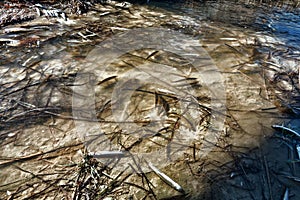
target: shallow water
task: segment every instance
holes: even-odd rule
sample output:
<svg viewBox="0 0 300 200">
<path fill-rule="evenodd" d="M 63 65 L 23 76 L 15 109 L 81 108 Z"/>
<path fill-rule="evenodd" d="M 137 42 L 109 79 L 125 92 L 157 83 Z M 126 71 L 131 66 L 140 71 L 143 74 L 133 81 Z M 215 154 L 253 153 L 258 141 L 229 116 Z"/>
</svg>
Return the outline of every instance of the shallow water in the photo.
<svg viewBox="0 0 300 200">
<path fill-rule="evenodd" d="M 71 15 L 69 21 L 59 21 L 55 19 L 37 18 L 32 21 L 2 28 L 1 40 L 2 44 L 1 51 L 4 58 L 1 62 L 1 136 L 3 140 L 1 147 L 1 197 L 16 192 L 16 198 L 30 197 L 34 190 L 43 190 L 44 185 L 31 178 L 32 173 L 54 173 L 57 168 L 78 163 L 83 156 L 83 149 L 78 149 L 78 143 L 84 141 L 90 154 L 117 153 L 125 158 L 114 160 L 106 154 L 97 160 L 114 167 L 110 176 L 114 176 L 125 168 L 125 175 L 135 171 L 149 172 L 149 161 L 182 186 L 186 194 L 176 191 L 151 171 L 147 175 L 157 199 L 167 198 L 208 199 L 257 199 L 267 198 L 280 199 L 287 186 L 297 198 L 297 185 L 282 183 L 276 174 L 281 170 L 296 177 L 299 166 L 286 165 L 284 159 L 293 159 L 296 155 L 287 158 L 284 151 L 275 151 L 278 157 L 269 152 L 271 148 L 263 149 L 279 141 L 266 139 L 274 133 L 270 126 L 292 116 L 285 113 L 297 113 L 296 107 L 287 107 L 290 102 L 297 106 L 297 79 L 299 44 L 298 31 L 299 19 L 296 10 L 292 12 L 282 9 L 271 9 L 261 5 L 237 3 L 228 1 L 214 2 L 151 2 L 145 5 L 118 4 L 96 5 L 94 10 L 80 17 Z M 132 175 L 126 181 L 147 189 L 124 184 L 119 187 L 125 193 L 113 196 L 120 199 L 131 197 L 135 199 L 150 198 L 144 177 Z M 67 145 L 71 145 L 63 155 L 16 163 L 9 165 L 12 158 L 23 157 L 50 151 Z M 74 187 L 76 175 L 66 173 L 67 181 L 59 182 L 61 187 Z M 23 189 L 22 195 L 17 193 L 18 183 L 26 181 L 37 186 Z M 44 175 L 49 182 L 57 180 L 49 175 Z M 73 193 L 67 190 L 59 196 L 69 196 Z M 291 80 L 287 76 L 294 73 Z M 275 182 L 270 186 L 270 179 Z"/>
</svg>

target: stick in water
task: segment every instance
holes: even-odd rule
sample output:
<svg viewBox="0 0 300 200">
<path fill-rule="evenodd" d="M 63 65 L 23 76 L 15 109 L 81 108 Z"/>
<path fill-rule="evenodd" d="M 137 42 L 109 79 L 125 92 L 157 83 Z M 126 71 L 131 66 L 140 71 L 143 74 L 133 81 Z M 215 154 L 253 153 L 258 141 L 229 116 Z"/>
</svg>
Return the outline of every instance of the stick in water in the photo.
<svg viewBox="0 0 300 200">
<path fill-rule="evenodd" d="M 297 132 L 291 129 L 284 126 L 278 125 L 272 125 L 272 128 L 277 129 L 279 129 L 287 131 L 294 134 L 295 135 L 299 137 L 300 137 L 300 134 Z"/>
<path fill-rule="evenodd" d="M 297 152 L 298 156 L 298 159 L 300 159 L 300 144 L 297 144 L 296 147 Z"/>
<path fill-rule="evenodd" d="M 154 166 L 150 163 L 149 162 L 149 167 L 165 182 L 170 186 L 179 192 L 184 193 L 185 193 L 185 192 L 182 187 L 168 176 L 162 172 L 160 171 Z"/>
<path fill-rule="evenodd" d="M 289 200 L 289 191 L 287 187 L 284 194 L 283 200 Z"/>
<path fill-rule="evenodd" d="M 124 157 L 127 155 L 123 152 L 121 151 L 99 151 L 101 152 L 97 152 L 93 154 L 89 154 L 92 156 L 96 158 L 105 158 L 120 157 Z"/>
</svg>

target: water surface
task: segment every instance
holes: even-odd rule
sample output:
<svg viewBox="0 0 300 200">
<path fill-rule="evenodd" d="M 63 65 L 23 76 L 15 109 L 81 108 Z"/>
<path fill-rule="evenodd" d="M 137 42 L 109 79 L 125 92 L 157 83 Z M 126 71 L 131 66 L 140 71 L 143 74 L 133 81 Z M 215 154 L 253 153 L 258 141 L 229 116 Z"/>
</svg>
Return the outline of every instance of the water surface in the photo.
<svg viewBox="0 0 300 200">
<path fill-rule="evenodd" d="M 66 168 L 80 162 L 84 153 L 83 147 L 78 148 L 79 144 L 88 138 L 91 151 L 96 151 L 108 138 L 117 148 L 104 150 L 126 150 L 130 153 L 150 153 L 163 148 L 162 155 L 157 156 L 157 162 L 164 156 L 171 162 L 160 169 L 185 189 L 185 194 L 172 188 L 153 172 L 142 175 L 131 175 L 126 181 L 132 184 L 122 184 L 116 187 L 121 193 L 108 190 L 104 183 L 96 190 L 102 190 L 104 196 L 120 199 L 131 197 L 135 199 L 147 198 L 168 199 L 180 198 L 193 199 L 280 199 L 287 186 L 297 198 L 297 185 L 286 176 L 297 177 L 298 164 L 287 162 L 296 159 L 297 153 L 293 151 L 294 139 L 278 137 L 272 140 L 273 131 L 270 126 L 291 117 L 297 118 L 298 87 L 297 83 L 299 50 L 299 17 L 297 9 L 273 8 L 248 2 L 224 1 L 206 1 L 202 2 L 186 1 L 151 1 L 147 4 L 97 4 L 93 9 L 83 16 L 70 15 L 69 22 L 53 18 L 38 17 L 32 21 L 3 27 L 0 38 L 2 58 L 0 65 L 1 81 L 1 137 L 3 141 L 1 145 L 2 172 L 1 181 L 1 195 L 6 198 L 12 191 L 17 198 L 31 197 L 34 188 L 29 184 L 18 194 L 18 189 L 23 182 L 36 184 L 36 196 L 53 195 L 62 188 L 72 188 L 58 195 L 62 197 L 72 197 L 79 172 L 71 174 L 68 170 L 78 172 L 78 168 Z M 130 34 L 141 37 L 131 37 L 128 41 L 108 39 L 125 37 L 127 30 L 148 27 L 165 29 L 173 36 L 166 39 L 168 45 L 156 44 L 149 47 L 146 32 L 141 31 Z M 202 59 L 200 74 L 179 52 L 186 52 L 189 48 L 187 42 L 202 50 L 197 52 Z M 140 168 L 133 163 L 127 169 L 124 163 L 111 159 L 109 166 L 115 169 L 108 172 L 112 177 L 117 177 L 120 168 L 126 169 L 121 178 Z M 111 61 L 118 51 L 111 51 L 111 42 L 116 45 L 136 45 L 136 49 L 131 50 Z M 225 109 L 212 104 L 218 96 L 212 88 L 220 83 L 225 84 L 222 99 Z M 172 76 L 164 77 L 164 86 L 159 79 L 150 78 L 163 71 L 171 72 Z M 53 184 L 48 187 L 32 176 L 32 172 L 41 175 Z M 90 126 L 83 130 L 75 117 L 84 117 L 89 120 Z M 132 97 L 116 92 L 116 88 L 133 89 Z M 74 97 L 91 100 L 78 107 L 74 106 Z M 215 128 L 212 120 L 222 118 L 222 129 Z M 55 156 L 48 153 L 52 150 L 66 147 L 65 151 Z M 181 133 L 192 138 L 187 145 L 182 142 Z M 28 162 L 24 159 L 11 165 L 12 159 L 21 157 L 30 157 Z M 169 153 L 171 140 L 178 148 L 177 152 Z M 119 100 L 131 101 L 128 105 L 116 102 L 111 93 Z M 31 156 L 45 151 L 46 159 Z M 213 78 L 209 74 L 220 74 L 219 80 L 208 82 Z M 133 66 L 139 66 L 149 74 L 144 75 Z M 85 93 L 90 86 L 94 88 L 95 94 Z M 104 62 L 111 62 L 103 74 Z M 101 133 L 93 127 L 95 123 L 101 127 Z M 152 39 L 159 38 L 159 32 L 151 35 Z M 188 108 L 183 111 L 178 108 L 183 104 Z M 171 53 L 168 46 L 178 50 Z M 64 180 L 57 183 L 57 176 Z M 80 116 L 73 114 L 80 110 Z M 142 38 L 145 42 L 140 42 L 137 38 Z M 60 175 L 54 170 L 63 171 Z M 97 159 L 104 163 L 108 160 Z M 144 80 L 151 81 L 143 85 Z M 106 50 L 101 49 L 103 43 Z M 132 126 L 137 130 L 132 132 Z"/>
</svg>

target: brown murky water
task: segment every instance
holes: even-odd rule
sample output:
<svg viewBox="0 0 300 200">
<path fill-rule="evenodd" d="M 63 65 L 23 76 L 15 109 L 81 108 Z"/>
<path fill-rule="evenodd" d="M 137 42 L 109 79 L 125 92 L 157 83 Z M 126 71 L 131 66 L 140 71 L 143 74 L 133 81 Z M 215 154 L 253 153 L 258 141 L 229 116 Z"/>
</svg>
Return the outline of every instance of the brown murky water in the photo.
<svg viewBox="0 0 300 200">
<path fill-rule="evenodd" d="M 180 3 L 166 9 L 166 4 L 138 5 L 111 2 L 106 4 L 96 4 L 92 10 L 81 16 L 70 15 L 68 19 L 37 17 L 30 21 L 2 27 L 0 39 L 1 45 L 0 82 L 1 86 L 0 165 L 0 198 L 11 199 L 86 199 L 90 198 L 109 199 L 281 199 L 287 186 L 290 190 L 290 199 L 297 199 L 298 175 L 299 168 L 297 155 L 293 147 L 296 141 L 292 138 L 273 135 L 272 125 L 297 114 L 298 50 L 281 39 L 269 34 L 255 17 L 263 14 L 252 4 L 239 4 L 233 5 L 229 2 L 223 6 L 219 3 L 196 4 Z M 160 45 L 159 34 L 144 35 L 146 31 L 130 32 L 133 36 L 122 46 L 127 35 L 121 35 L 131 30 L 150 27 L 163 29 L 172 36 L 162 37 L 169 44 Z M 86 161 L 88 153 L 92 155 L 104 151 L 125 151 L 127 157 L 119 159 L 109 157 L 97 159 L 104 165 L 100 167 L 91 161 Z M 150 161 L 184 189 L 185 193 L 176 190 L 153 172 L 146 172 Z M 178 52 L 191 52 L 187 43 L 197 47 L 197 57 L 201 57 L 198 70 Z M 136 45 L 136 48 L 117 57 L 112 64 L 110 59 L 119 51 Z M 118 51 L 111 51 L 110 38 L 122 38 L 113 40 Z M 239 16 L 228 14 L 236 10 L 243 10 L 246 14 Z M 137 36 L 143 39 L 147 45 L 139 47 Z M 116 92 L 117 88 L 132 90 L 130 99 L 123 89 Z M 153 47 L 146 42 L 158 40 Z M 290 126 L 297 126 L 297 116 Z M 82 170 L 91 165 L 90 172 Z M 172 47 L 176 54 L 166 47 Z M 157 75 L 167 73 L 163 78 Z M 109 62 L 104 71 L 102 67 Z M 190 134 L 192 139 L 185 140 Z M 147 156 L 139 157 L 144 152 Z M 88 177 L 82 177 L 86 172 Z"/>
</svg>

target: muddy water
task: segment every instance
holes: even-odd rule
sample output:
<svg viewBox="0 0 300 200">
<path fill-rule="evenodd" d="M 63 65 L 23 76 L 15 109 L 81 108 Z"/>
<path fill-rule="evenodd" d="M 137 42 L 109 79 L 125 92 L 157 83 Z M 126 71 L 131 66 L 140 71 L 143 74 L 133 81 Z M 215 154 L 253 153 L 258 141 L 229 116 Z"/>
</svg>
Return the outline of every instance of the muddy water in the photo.
<svg viewBox="0 0 300 200">
<path fill-rule="evenodd" d="M 280 199 L 287 183 L 269 184 L 270 174 L 265 174 L 266 165 L 263 159 L 247 153 L 266 144 L 265 138 L 273 134 L 271 125 L 282 121 L 287 115 L 282 112 L 296 113 L 297 104 L 296 93 L 293 82 L 297 81 L 298 50 L 297 29 L 292 29 L 285 24 L 294 23 L 297 27 L 299 20 L 294 12 L 279 10 L 275 14 L 265 7 L 248 4 L 225 2 L 188 3 L 182 2 L 175 3 L 150 1 L 147 5 L 120 4 L 116 2 L 95 5 L 93 10 L 84 15 L 78 16 L 71 15 L 67 21 L 61 19 L 38 17 L 31 21 L 3 27 L 1 37 L 2 46 L 1 75 L 1 171 L 0 182 L 1 196 L 19 199 L 30 198 L 72 198 L 78 174 L 72 167 L 80 162 L 85 152 L 82 141 L 91 155 L 107 151 L 125 151 L 123 159 L 101 158 L 97 159 L 113 168 L 109 175 L 114 178 L 123 168 L 125 176 L 133 172 L 145 172 L 148 179 L 140 175 L 133 175 L 126 179 L 127 184 L 116 186 L 117 192 L 107 195 L 114 199 L 130 198 L 137 199 L 147 198 L 228 199 L 259 199 L 266 198 Z M 149 161 L 179 184 L 185 192 L 177 191 L 152 172 L 147 173 Z M 281 168 L 271 162 L 273 173 Z M 290 183 L 291 190 L 296 194 L 295 186 Z M 293 73 L 292 80 L 286 76 Z M 137 28 L 145 28 L 128 33 Z M 288 107 L 289 102 L 296 107 Z M 192 55 L 193 60 L 186 59 Z"/>
</svg>

